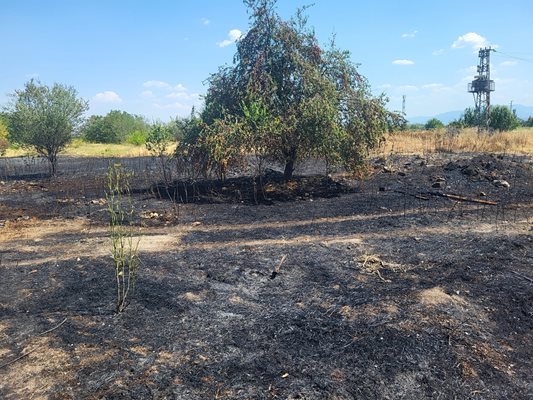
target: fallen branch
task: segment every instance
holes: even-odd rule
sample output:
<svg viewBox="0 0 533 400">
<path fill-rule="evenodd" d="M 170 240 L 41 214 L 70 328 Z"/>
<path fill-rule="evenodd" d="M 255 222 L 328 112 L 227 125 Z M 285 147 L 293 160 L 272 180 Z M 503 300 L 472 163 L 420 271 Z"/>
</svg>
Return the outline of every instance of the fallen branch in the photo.
<svg viewBox="0 0 533 400">
<path fill-rule="evenodd" d="M 526 276 L 522 274 L 515 271 L 509 271 L 512 273 L 528 281 L 533 283 L 533 279 Z"/>
<path fill-rule="evenodd" d="M 41 347 L 42 346 L 37 346 L 31 350 L 8 362 L 0 365 L 0 369 L 1 369 L 10 365 L 16 362 L 32 353 Z M 55 330 L 62 326 L 67 320 L 69 318 L 65 318 L 64 320 L 57 325 L 52 328 L 48 330 L 38 334 L 33 337 L 37 337 L 42 336 Z"/>
<path fill-rule="evenodd" d="M 463 196 L 459 195 L 451 194 L 436 192 L 428 192 L 410 193 L 406 191 L 400 190 L 394 190 L 394 192 L 402 194 L 411 196 L 421 200 L 429 200 L 429 197 L 423 195 L 423 194 L 441 197 L 447 198 L 458 201 L 469 202 L 490 205 L 498 205 L 498 203 L 493 201 L 473 198 Z"/>
<path fill-rule="evenodd" d="M 444 193 L 434 192 L 429 192 L 429 194 L 436 196 L 443 197 L 458 201 L 477 203 L 481 204 L 492 205 L 498 205 L 498 203 L 496 202 L 487 200 L 471 198 L 458 195 Z"/>
</svg>

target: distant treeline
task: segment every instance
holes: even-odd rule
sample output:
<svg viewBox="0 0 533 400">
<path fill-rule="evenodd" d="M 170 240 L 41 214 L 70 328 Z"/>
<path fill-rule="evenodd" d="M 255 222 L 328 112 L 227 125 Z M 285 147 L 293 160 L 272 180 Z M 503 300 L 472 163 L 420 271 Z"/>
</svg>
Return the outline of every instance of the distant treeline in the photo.
<svg viewBox="0 0 533 400">
<path fill-rule="evenodd" d="M 517 128 L 521 126 L 526 127 L 533 127 L 533 117 L 531 116 L 526 120 L 522 120 L 518 118 L 515 112 L 510 110 L 508 107 L 501 105 L 496 105 L 491 108 L 489 128 L 495 131 L 509 131 Z M 479 123 L 480 117 L 473 108 L 467 108 L 459 119 L 452 121 L 446 125 L 436 117 L 429 120 L 424 124 L 419 123 L 415 124 L 407 124 L 405 129 L 414 130 L 428 130 L 449 127 L 461 128 L 476 127 Z"/>
</svg>

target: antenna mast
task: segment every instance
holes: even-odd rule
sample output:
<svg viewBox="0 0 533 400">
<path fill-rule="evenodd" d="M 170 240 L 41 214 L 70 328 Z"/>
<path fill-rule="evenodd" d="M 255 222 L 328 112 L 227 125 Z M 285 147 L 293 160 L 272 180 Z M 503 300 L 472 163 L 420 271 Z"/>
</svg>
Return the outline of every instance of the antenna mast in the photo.
<svg viewBox="0 0 533 400">
<path fill-rule="evenodd" d="M 468 84 L 468 92 L 473 93 L 475 104 L 475 111 L 478 127 L 478 132 L 489 129 L 490 121 L 490 92 L 495 91 L 495 86 L 494 81 L 490 79 L 490 52 L 494 50 L 489 47 L 479 50 L 479 63 L 477 70 L 478 75 L 475 76 L 473 81 Z"/>
</svg>

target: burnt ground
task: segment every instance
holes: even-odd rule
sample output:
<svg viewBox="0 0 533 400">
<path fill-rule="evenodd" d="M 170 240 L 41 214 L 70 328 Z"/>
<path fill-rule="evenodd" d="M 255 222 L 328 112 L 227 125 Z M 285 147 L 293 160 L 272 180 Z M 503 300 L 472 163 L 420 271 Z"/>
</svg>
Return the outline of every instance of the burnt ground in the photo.
<svg viewBox="0 0 533 400">
<path fill-rule="evenodd" d="M 142 223 L 140 249 L 142 265 L 135 294 L 123 315 L 113 313 L 115 288 L 102 187 L 101 169 L 97 161 L 62 160 L 63 174 L 51 180 L 39 178 L 39 168 L 1 170 L 0 203 L 0 395 L 2 399 L 278 399 L 528 399 L 533 397 L 533 246 L 532 242 L 533 178 L 531 159 L 519 156 L 465 155 L 399 156 L 373 161 L 364 180 L 335 175 L 336 198 L 319 197 L 324 185 L 332 185 L 329 179 L 304 178 L 270 192 L 271 204 L 254 205 L 231 193 L 207 204 L 174 204 L 142 189 L 155 184 L 146 160 L 129 161 L 131 168 L 138 168 L 134 203 Z M 441 194 L 497 203 L 460 201 Z"/>
</svg>

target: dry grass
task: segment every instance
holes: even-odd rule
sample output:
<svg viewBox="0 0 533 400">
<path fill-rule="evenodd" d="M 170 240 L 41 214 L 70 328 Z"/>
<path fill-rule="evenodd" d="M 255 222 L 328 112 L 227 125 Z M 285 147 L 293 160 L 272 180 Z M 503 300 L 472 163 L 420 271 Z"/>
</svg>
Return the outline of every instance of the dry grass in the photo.
<svg viewBox="0 0 533 400">
<path fill-rule="evenodd" d="M 387 137 L 384 145 L 379 149 L 379 153 L 384 154 L 396 153 L 405 154 L 421 154 L 439 152 L 485 152 L 500 153 L 533 154 L 533 128 L 520 128 L 512 131 L 496 133 L 491 135 L 484 133 L 478 134 L 475 128 L 464 129 L 454 133 L 450 132 L 445 128 L 429 131 L 410 131 L 398 132 Z"/>
<path fill-rule="evenodd" d="M 383 146 L 375 151 L 379 155 L 395 153 L 400 154 L 422 154 L 440 152 L 481 152 L 527 154 L 533 154 L 533 128 L 521 128 L 508 132 L 495 133 L 491 135 L 485 134 L 478 134 L 476 128 L 469 128 L 461 130 L 455 135 L 448 133 L 447 128 L 429 131 L 422 130 L 398 132 L 388 136 Z M 111 144 L 89 143 L 79 139 L 75 139 L 61 154 L 69 156 L 92 157 L 123 157 L 150 156 L 144 145 L 138 146 L 131 144 Z M 36 155 L 29 149 L 7 149 L 5 156 L 10 157 Z"/>
<path fill-rule="evenodd" d="M 74 139 L 71 144 L 60 154 L 70 156 L 95 157 L 124 157 L 147 156 L 151 154 L 146 149 L 144 145 L 138 146 L 131 144 L 112 144 L 90 143 L 84 141 L 80 139 Z M 27 149 L 22 148 L 18 149 L 8 149 L 6 153 L 6 157 L 28 156 L 35 155 L 34 151 Z"/>
</svg>

